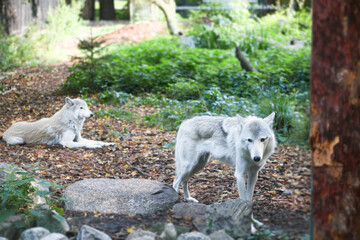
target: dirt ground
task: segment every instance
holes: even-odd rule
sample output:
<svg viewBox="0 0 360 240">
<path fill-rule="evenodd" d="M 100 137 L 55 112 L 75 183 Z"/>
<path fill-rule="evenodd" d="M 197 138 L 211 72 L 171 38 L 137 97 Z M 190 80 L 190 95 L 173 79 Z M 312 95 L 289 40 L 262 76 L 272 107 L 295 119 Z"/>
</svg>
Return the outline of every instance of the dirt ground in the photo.
<svg viewBox="0 0 360 240">
<path fill-rule="evenodd" d="M 83 137 L 91 139 L 116 142 L 118 149 L 110 147 L 99 149 L 69 149 L 58 146 L 35 145 L 11 146 L 0 140 L 0 161 L 18 165 L 38 163 L 44 169 L 38 171 L 39 177 L 66 185 L 87 178 L 143 178 L 157 180 L 171 185 L 174 175 L 174 149 L 163 147 L 175 139 L 176 132 L 167 131 L 141 126 L 134 122 L 105 117 L 86 120 L 83 131 Z M 279 231 L 294 239 L 304 238 L 309 233 L 311 158 L 310 151 L 293 146 L 286 146 L 280 145 L 259 175 L 259 179 L 255 189 L 253 205 L 254 217 L 261 221 L 272 231 Z M 0 74 L 0 85 L 6 88 L 0 95 L 0 136 L 15 121 L 32 121 L 51 116 L 63 106 L 65 96 L 58 94 L 57 90 L 66 79 L 68 72 L 68 65 L 57 65 L 53 66 L 18 68 L 12 72 Z M 152 217 L 136 216 L 124 216 L 113 214 L 83 213 L 65 212 L 65 216 L 74 231 L 83 224 L 88 224 L 106 232 L 114 239 L 123 239 L 128 235 L 129 229 L 142 228 L 147 229 L 157 222 L 173 222 L 178 225 L 187 226 L 192 229 L 191 219 L 174 219 L 170 210 Z M 233 173 L 233 169 L 212 160 L 203 171 L 192 178 L 190 182 L 191 193 L 202 203 L 207 204 L 219 202 L 238 197 L 236 185 Z M 144 114 L 155 110 L 148 106 L 143 106 L 136 109 L 126 109 Z M 94 104 L 89 107 L 94 111 L 112 107 L 106 105 Z M 60 197 L 63 189 L 58 189 L 55 196 Z M 133 28 L 134 34 L 142 29 Z"/>
</svg>

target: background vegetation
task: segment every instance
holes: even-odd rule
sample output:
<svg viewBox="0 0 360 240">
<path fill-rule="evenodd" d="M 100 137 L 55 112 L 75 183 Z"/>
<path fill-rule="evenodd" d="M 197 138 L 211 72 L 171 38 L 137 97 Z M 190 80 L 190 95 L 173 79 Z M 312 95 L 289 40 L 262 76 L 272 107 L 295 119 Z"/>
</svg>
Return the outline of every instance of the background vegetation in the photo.
<svg viewBox="0 0 360 240">
<path fill-rule="evenodd" d="M 175 130 L 184 119 L 200 114 L 232 116 L 236 114 L 265 116 L 273 111 L 277 113 L 275 126 L 277 135 L 280 142 L 303 144 L 307 142 L 309 123 L 308 117 L 309 99 L 310 49 L 310 36 L 311 22 L 309 13 L 284 11 L 258 19 L 245 10 L 239 11 L 215 11 L 194 12 L 190 21 L 192 24 L 187 33 L 187 37 L 181 39 L 167 36 L 136 44 L 125 44 L 109 46 L 96 58 L 85 57 L 71 68 L 71 74 L 63 88 L 66 92 L 86 94 L 99 93 L 99 101 L 127 106 L 152 105 L 160 110 L 153 114 L 141 117 L 140 121 L 146 125 L 157 126 L 169 130 Z M 238 45 L 259 72 L 247 72 L 241 68 L 239 62 L 234 55 L 234 49 Z M 85 56 L 102 49 L 101 45 L 96 48 L 85 49 Z M 289 44 L 294 41 L 301 42 L 301 46 L 297 47 Z M 94 68 L 85 67 L 96 62 Z"/>
<path fill-rule="evenodd" d="M 311 36 L 311 14 L 305 11 L 295 12 L 288 10 L 282 10 L 270 15 L 260 18 L 250 14 L 246 9 L 230 10 L 195 11 L 190 13 L 190 19 L 183 19 L 187 37 L 180 38 L 165 36 L 135 44 L 128 43 L 104 46 L 93 37 L 83 41 L 79 46 L 84 55 L 70 68 L 71 74 L 62 89 L 67 93 L 80 93 L 85 97 L 95 93 L 99 101 L 117 106 L 108 113 L 104 112 L 98 113 L 112 117 L 129 116 L 140 123 L 174 131 L 184 119 L 200 114 L 232 116 L 236 114 L 265 116 L 274 110 L 277 114 L 275 127 L 278 140 L 283 143 L 307 144 L 309 121 L 308 111 L 309 107 L 310 44 Z M 49 50 L 61 39 L 75 36 L 84 26 L 78 15 L 79 7 L 69 7 L 64 4 L 52 14 L 44 31 L 40 32 L 33 28 L 23 37 L 26 41 L 17 37 L 2 36 L 0 43 L 1 54 L 7 57 L 0 58 L 0 67 L 5 70 L 23 63 L 34 63 L 43 62 L 45 56 L 49 57 Z M 245 72 L 234 55 L 234 49 L 237 45 L 259 72 Z M 157 109 L 154 114 L 143 116 L 126 113 L 125 107 L 150 105 Z"/>
</svg>

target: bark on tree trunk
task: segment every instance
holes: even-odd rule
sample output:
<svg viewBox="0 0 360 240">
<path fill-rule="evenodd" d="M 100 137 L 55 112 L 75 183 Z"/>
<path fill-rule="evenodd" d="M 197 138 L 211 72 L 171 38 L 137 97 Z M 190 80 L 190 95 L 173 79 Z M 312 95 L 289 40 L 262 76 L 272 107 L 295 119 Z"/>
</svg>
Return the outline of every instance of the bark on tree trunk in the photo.
<svg viewBox="0 0 360 240">
<path fill-rule="evenodd" d="M 1 29 L 4 33 L 9 34 L 10 34 L 11 26 L 11 24 L 15 22 L 16 20 L 16 12 L 11 1 L 7 0 L 3 0 L 1 1 L 0 2 L 0 24 L 4 27 Z"/>
<path fill-rule="evenodd" d="M 100 19 L 103 20 L 115 20 L 116 15 L 115 14 L 114 0 L 100 0 Z"/>
<path fill-rule="evenodd" d="M 314 239 L 360 239 L 360 121 L 360 0 L 318 0 L 313 2 L 313 33 L 312 56 L 311 91 L 311 104 L 312 128 L 310 136 L 313 155 L 313 182 L 312 227 Z"/>
<path fill-rule="evenodd" d="M 174 0 L 152 0 L 152 2 L 160 8 L 163 12 L 166 18 L 168 27 L 171 34 L 179 36 L 179 35 L 183 35 L 182 34 L 178 27 L 176 17 L 176 4 Z"/>
<path fill-rule="evenodd" d="M 86 0 L 84 4 L 84 6 L 82 10 L 82 18 L 86 20 L 95 20 L 95 0 Z"/>
</svg>

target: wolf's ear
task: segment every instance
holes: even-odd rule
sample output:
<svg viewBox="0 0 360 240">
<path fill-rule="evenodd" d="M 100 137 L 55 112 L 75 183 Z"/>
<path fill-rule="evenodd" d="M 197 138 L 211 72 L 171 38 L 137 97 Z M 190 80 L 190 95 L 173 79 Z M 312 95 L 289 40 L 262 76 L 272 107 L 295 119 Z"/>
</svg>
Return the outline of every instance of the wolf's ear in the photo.
<svg viewBox="0 0 360 240">
<path fill-rule="evenodd" d="M 273 126 L 273 125 L 275 117 L 275 112 L 272 112 L 270 115 L 265 118 L 264 117 L 264 121 L 270 126 L 271 129 Z"/>
<path fill-rule="evenodd" d="M 70 107 L 73 106 L 74 104 L 73 100 L 68 97 L 65 98 L 66 104 L 68 104 Z"/>
<path fill-rule="evenodd" d="M 245 118 L 240 116 L 238 113 L 236 116 L 239 124 L 242 125 L 245 123 Z"/>
</svg>

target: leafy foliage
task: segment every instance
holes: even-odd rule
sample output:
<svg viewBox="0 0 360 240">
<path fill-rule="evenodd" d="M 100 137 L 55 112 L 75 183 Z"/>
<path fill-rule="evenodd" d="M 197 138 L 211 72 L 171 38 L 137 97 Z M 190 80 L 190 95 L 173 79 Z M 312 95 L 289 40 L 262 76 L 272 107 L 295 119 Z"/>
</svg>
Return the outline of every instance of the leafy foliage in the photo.
<svg viewBox="0 0 360 240">
<path fill-rule="evenodd" d="M 80 40 L 78 47 L 83 53 L 85 55 L 82 57 L 75 57 L 76 62 L 70 70 L 71 74 L 68 78 L 71 81 L 67 81 L 63 86 L 63 90 L 70 92 L 82 92 L 86 93 L 97 92 L 102 91 L 107 89 L 107 84 L 106 80 L 107 72 L 106 64 L 102 64 L 103 60 L 99 55 L 103 49 L 102 45 L 103 41 L 97 41 L 97 37 L 90 37 L 90 40 Z M 84 82 L 89 84 L 83 84 Z"/>
<path fill-rule="evenodd" d="M 26 41 L 22 41 L 19 37 L 15 36 L 9 36 L 4 34 L 0 25 L 0 70 L 4 70 L 6 71 L 23 63 L 31 59 L 32 51 L 33 46 L 32 43 Z"/>
<path fill-rule="evenodd" d="M 13 165 L 7 173 L 5 169 L 4 176 L 0 180 L 0 222 L 4 221 L 8 217 L 15 213 L 24 213 L 27 217 L 25 224 L 31 224 L 31 220 L 36 220 L 42 210 L 40 206 L 34 204 L 34 196 L 39 196 L 43 197 L 51 208 L 47 211 L 52 214 L 51 210 L 55 210 L 61 215 L 63 211 L 59 206 L 60 201 L 49 198 L 52 192 L 41 190 L 32 183 L 36 183 L 41 186 L 56 188 L 63 187 L 45 180 L 36 178 L 35 173 L 39 168 L 35 166 L 29 166 L 29 172 L 14 166 Z M 55 217 L 61 218 L 59 215 Z"/>
<path fill-rule="evenodd" d="M 300 128 L 308 132 L 307 110 L 309 106 L 310 50 L 308 45 L 310 32 L 308 28 L 311 24 L 309 14 L 304 12 L 296 13 L 284 11 L 258 19 L 250 15 L 246 8 L 231 11 L 215 10 L 193 13 L 192 22 L 195 23 L 188 32 L 194 36 L 196 48 L 190 48 L 178 38 L 165 37 L 134 44 L 113 45 L 106 48 L 102 55 L 85 54 L 81 61 L 72 67 L 72 71 L 63 88 L 69 92 L 92 93 L 101 93 L 98 98 L 103 102 L 125 104 L 129 99 L 125 95 L 147 96 L 148 104 L 155 106 L 160 103 L 161 107 L 157 113 L 143 117 L 143 123 L 152 126 L 159 126 L 165 129 L 176 129 L 185 118 L 200 114 L 233 115 L 237 114 L 267 116 L 272 110 L 277 113 L 275 128 L 280 142 L 290 141 L 290 136 L 294 136 L 294 130 Z M 250 61 L 259 72 L 247 72 L 241 69 L 240 65 L 233 52 L 235 46 L 239 46 Z M 289 47 L 289 41 L 295 38 L 304 41 L 303 47 Z M 308 134 L 302 134 L 301 140 L 293 140 L 302 143 Z M 159 98 L 157 102 L 150 98 Z"/>
</svg>

